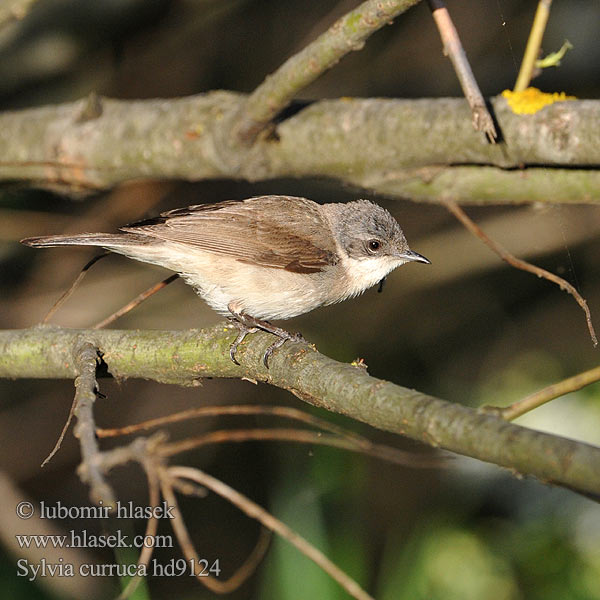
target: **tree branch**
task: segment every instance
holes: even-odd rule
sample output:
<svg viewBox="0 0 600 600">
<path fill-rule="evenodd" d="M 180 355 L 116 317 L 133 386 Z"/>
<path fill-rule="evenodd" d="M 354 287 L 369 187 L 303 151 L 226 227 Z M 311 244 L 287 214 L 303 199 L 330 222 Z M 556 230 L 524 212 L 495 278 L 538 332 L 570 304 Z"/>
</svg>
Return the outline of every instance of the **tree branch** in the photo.
<svg viewBox="0 0 600 600">
<path fill-rule="evenodd" d="M 544 269 L 516 257 L 497 242 L 488 236 L 464 211 L 459 205 L 452 201 L 448 201 L 447 206 L 450 212 L 474 235 L 484 243 L 503 260 L 512 267 L 526 271 L 558 285 L 560 289 L 570 294 L 582 309 L 585 315 L 589 333 L 594 347 L 598 346 L 598 340 L 592 320 L 591 313 L 586 301 L 581 295 L 575 287 L 563 278 Z"/>
<path fill-rule="evenodd" d="M 483 409 L 493 411 L 499 416 L 509 421 L 515 419 L 540 406 L 552 400 L 583 388 L 584 387 L 600 380 L 600 366 L 592 369 L 575 375 L 537 391 L 518 401 L 508 406 L 504 407 L 485 406 Z"/>
<path fill-rule="evenodd" d="M 81 338 L 77 338 L 72 342 L 73 362 L 78 374 L 75 380 L 76 393 L 73 413 L 77 419 L 73 434 L 79 441 L 81 449 L 82 462 L 79 468 L 80 478 L 89 485 L 92 499 L 95 503 L 104 502 L 107 506 L 115 503 L 115 496 L 113 490 L 107 483 L 95 460 L 99 453 L 99 449 L 95 433 L 95 422 L 93 414 L 93 406 L 96 400 L 97 386 L 96 378 L 97 350 L 93 344 Z"/>
<path fill-rule="evenodd" d="M 348 99 L 316 102 L 278 125 L 275 138 L 260 139 L 250 148 L 229 150 L 225 159 L 219 142 L 227 127 L 223 115 L 241 110 L 246 96 L 227 92 L 213 92 L 206 95 L 173 100 L 121 101 L 102 99 L 99 117 L 81 119 L 87 101 L 0 114 L 0 181 L 28 180 L 43 186 L 61 186 L 67 191 L 103 189 L 138 178 L 178 178 L 193 181 L 233 176 L 255 181 L 283 177 L 330 177 L 373 191 L 420 201 L 439 202 L 460 198 L 460 203 L 599 203 L 600 199 L 600 130 L 593 125 L 600 121 L 600 101 L 573 101 L 556 103 L 532 115 L 515 115 L 502 97 L 491 101 L 504 142 L 493 145 L 484 143 L 480 134 L 472 130 L 470 109 L 462 99 L 426 99 L 422 100 Z"/>
<path fill-rule="evenodd" d="M 391 22 L 396 17 L 421 0 L 367 0 L 335 22 L 327 31 L 310 44 L 289 59 L 271 75 L 249 96 L 242 109 L 234 128 L 238 138 L 245 142 L 254 142 L 257 136 L 272 120 L 275 116 L 289 104 L 299 91 L 311 83 L 348 53 L 362 48 L 366 39 L 373 33 Z"/>
<path fill-rule="evenodd" d="M 288 343 L 274 354 L 269 371 L 262 365 L 261 356 L 272 340 L 268 334 L 258 333 L 241 346 L 237 357 L 243 366 L 234 365 L 228 356 L 229 345 L 237 333 L 222 323 L 209 330 L 170 331 L 64 330 L 53 326 L 0 332 L 0 377 L 73 378 L 78 374 L 69 350 L 81 335 L 100 349 L 111 373 L 117 377 L 141 377 L 165 383 L 194 385 L 203 377 L 243 377 L 263 381 L 290 391 L 308 403 L 341 413 L 381 429 L 405 435 L 428 444 L 509 468 L 517 472 L 583 492 L 600 495 L 600 448 L 514 425 L 494 416 L 442 400 L 371 377 L 362 368 L 340 363 L 318 353 L 306 344 Z"/>
<path fill-rule="evenodd" d="M 491 143 L 495 143 L 497 134 L 493 120 L 486 106 L 485 101 L 477 83 L 468 60 L 457 31 L 443 0 L 427 0 L 444 46 L 444 53 L 450 58 L 466 99 L 471 109 L 473 126 L 478 131 L 483 131 Z"/>
<path fill-rule="evenodd" d="M 552 0 L 539 0 L 538 5 L 528 40 L 525 52 L 514 89 L 515 92 L 520 92 L 525 90 L 528 86 L 532 78 L 535 67 L 535 63 L 538 58 L 542 40 L 549 16 Z"/>
<path fill-rule="evenodd" d="M 161 470 L 163 494 L 170 506 L 175 506 L 175 512 L 180 514 L 175 496 L 172 490 L 172 483 L 178 479 L 190 480 L 220 495 L 246 514 L 285 539 L 311 560 L 317 564 L 328 574 L 348 593 L 357 600 L 375 600 L 358 585 L 358 584 L 331 561 L 328 557 L 280 520 L 276 518 L 260 506 L 228 485 L 204 472 L 190 467 L 174 466 Z M 187 558 L 197 557 L 187 531 L 181 531 L 181 520 L 174 519 L 172 523 L 174 529 Z"/>
</svg>

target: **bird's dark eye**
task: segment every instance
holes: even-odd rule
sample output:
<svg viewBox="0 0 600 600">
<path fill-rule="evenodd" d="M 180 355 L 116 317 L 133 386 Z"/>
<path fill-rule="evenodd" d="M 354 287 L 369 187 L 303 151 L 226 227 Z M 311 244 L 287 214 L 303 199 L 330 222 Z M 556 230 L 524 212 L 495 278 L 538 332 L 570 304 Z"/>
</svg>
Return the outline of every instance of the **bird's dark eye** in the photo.
<svg viewBox="0 0 600 600">
<path fill-rule="evenodd" d="M 380 248 L 382 243 L 378 240 L 374 239 L 368 242 L 368 248 L 370 252 L 377 252 Z"/>
</svg>

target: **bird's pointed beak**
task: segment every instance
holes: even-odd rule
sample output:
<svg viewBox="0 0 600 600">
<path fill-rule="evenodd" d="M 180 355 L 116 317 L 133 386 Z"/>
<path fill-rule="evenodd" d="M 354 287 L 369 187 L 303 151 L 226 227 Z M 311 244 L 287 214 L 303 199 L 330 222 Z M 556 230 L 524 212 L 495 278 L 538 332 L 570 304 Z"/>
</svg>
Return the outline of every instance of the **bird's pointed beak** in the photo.
<svg viewBox="0 0 600 600">
<path fill-rule="evenodd" d="M 404 259 L 408 261 L 425 263 L 426 264 L 431 264 L 431 261 L 422 255 L 418 253 L 411 250 L 409 250 L 400 254 L 399 257 Z"/>
</svg>

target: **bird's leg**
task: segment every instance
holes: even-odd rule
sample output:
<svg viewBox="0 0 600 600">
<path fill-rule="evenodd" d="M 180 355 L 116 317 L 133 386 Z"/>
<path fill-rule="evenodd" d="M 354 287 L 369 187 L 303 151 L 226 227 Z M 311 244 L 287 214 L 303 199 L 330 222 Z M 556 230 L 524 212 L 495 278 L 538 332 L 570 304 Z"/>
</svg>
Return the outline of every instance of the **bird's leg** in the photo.
<svg viewBox="0 0 600 600">
<path fill-rule="evenodd" d="M 305 341 L 302 335 L 299 333 L 292 334 L 281 328 L 275 326 L 267 321 L 255 318 L 242 311 L 237 311 L 231 302 L 228 308 L 232 315 L 230 320 L 240 331 L 236 339 L 230 346 L 230 355 L 231 359 L 235 364 L 240 365 L 235 356 L 237 349 L 247 334 L 262 330 L 271 333 L 280 338 L 268 347 L 263 356 L 263 362 L 266 368 L 269 368 L 268 361 L 273 352 L 287 341 L 291 341 L 298 342 Z"/>
</svg>

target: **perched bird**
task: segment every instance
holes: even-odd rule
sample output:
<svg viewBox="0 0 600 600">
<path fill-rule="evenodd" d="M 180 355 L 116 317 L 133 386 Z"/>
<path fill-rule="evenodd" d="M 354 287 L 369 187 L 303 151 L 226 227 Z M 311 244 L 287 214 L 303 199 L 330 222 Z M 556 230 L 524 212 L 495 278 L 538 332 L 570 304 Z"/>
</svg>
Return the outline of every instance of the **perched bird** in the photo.
<svg viewBox="0 0 600 600">
<path fill-rule="evenodd" d="M 236 350 L 246 335 L 260 329 L 273 333 L 279 338 L 264 352 L 263 361 L 267 368 L 270 355 L 287 340 L 301 340 L 300 334 L 291 334 L 267 321 L 274 319 L 288 319 L 322 306 L 339 302 L 359 294 L 382 280 L 396 267 L 411 261 L 430 263 L 428 259 L 410 249 L 399 225 L 389 212 L 368 200 L 320 205 L 306 198 L 270 195 L 238 201 L 228 201 L 171 210 L 158 217 L 142 221 L 120 228 L 121 233 L 87 233 L 26 238 L 21 242 L 34 248 L 68 245 L 87 245 L 98 246 L 140 261 L 162 266 L 178 273 L 218 313 L 228 317 L 240 330 L 230 349 L 230 357 L 237 365 Z"/>
</svg>

